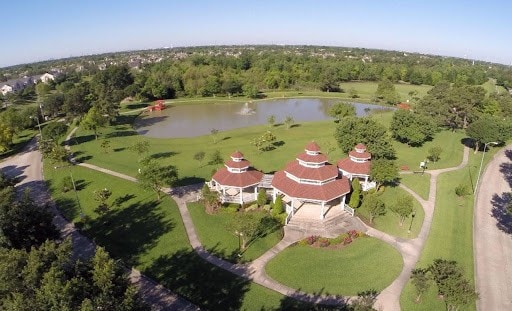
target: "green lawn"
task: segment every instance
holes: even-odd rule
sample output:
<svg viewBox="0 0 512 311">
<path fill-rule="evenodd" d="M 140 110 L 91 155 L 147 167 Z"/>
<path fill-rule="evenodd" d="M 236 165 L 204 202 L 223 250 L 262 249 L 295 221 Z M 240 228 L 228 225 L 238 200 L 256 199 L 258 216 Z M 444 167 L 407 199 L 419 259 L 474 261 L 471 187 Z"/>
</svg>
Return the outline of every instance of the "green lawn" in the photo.
<svg viewBox="0 0 512 311">
<path fill-rule="evenodd" d="M 136 177 L 138 166 L 137 155 L 127 148 L 136 141 L 142 139 L 147 139 L 151 145 L 150 155 L 156 158 L 163 163 L 177 166 L 182 184 L 197 182 L 203 179 L 209 179 L 212 171 L 218 166 L 208 165 L 211 155 L 218 149 L 225 160 L 234 151 L 239 150 L 243 152 L 245 156 L 256 168 L 266 172 L 270 172 L 281 169 L 299 153 L 309 141 L 315 140 L 325 149 L 330 145 L 336 147 L 337 145 L 333 135 L 336 123 L 330 121 L 303 123 L 288 130 L 283 126 L 274 127 L 273 132 L 276 136 L 278 141 L 282 141 L 283 145 L 279 146 L 274 150 L 262 153 L 249 143 L 252 140 L 268 130 L 268 126 L 257 126 L 218 133 L 219 139 L 215 144 L 210 135 L 193 138 L 159 139 L 155 138 L 144 138 L 138 135 L 129 124 L 122 124 L 109 127 L 102 130 L 102 134 L 98 140 L 94 140 L 93 133 L 80 128 L 76 134 L 76 139 L 72 140 L 72 149 L 78 160 L 115 170 Z M 110 153 L 104 153 L 100 146 L 101 142 L 106 139 L 110 140 L 111 149 Z M 202 163 L 193 159 L 194 154 L 199 151 L 204 151 L 207 155 Z M 334 152 L 329 155 L 332 160 L 337 160 L 341 156 L 341 152 Z M 124 116 L 125 121 L 130 121 L 130 116 Z"/>
<path fill-rule="evenodd" d="M 81 129 L 77 131 L 76 138 L 72 140 L 72 148 L 78 160 L 115 170 L 132 176 L 136 176 L 139 165 L 136 154 L 127 148 L 135 142 L 141 139 L 149 140 L 151 146 L 149 154 L 164 164 L 171 164 L 177 166 L 181 179 L 179 184 L 188 184 L 198 182 L 210 178 L 212 171 L 218 167 L 208 164 L 210 158 L 217 149 L 225 159 L 236 150 L 242 151 L 246 157 L 256 168 L 265 172 L 271 172 L 281 169 L 300 152 L 309 141 L 316 140 L 326 153 L 331 147 L 334 150 L 327 155 L 333 163 L 345 155 L 338 149 L 333 134 L 336 126 L 334 122 L 328 121 L 302 123 L 288 130 L 282 125 L 274 126 L 273 131 L 281 145 L 270 151 L 260 153 L 250 142 L 267 130 L 268 126 L 262 125 L 218 133 L 217 143 L 213 142 L 211 135 L 207 135 L 194 138 L 176 138 L 162 139 L 141 137 L 131 128 L 131 123 L 135 117 L 126 115 L 121 118 L 120 123 L 103 129 L 99 139 L 95 140 L 91 132 Z M 413 170 L 426 158 L 428 149 L 434 145 L 443 146 L 444 150 L 439 161 L 435 163 L 429 163 L 429 169 L 457 166 L 462 158 L 462 145 L 460 141 L 465 135 L 461 132 L 442 131 L 437 134 L 435 139 L 421 147 L 415 148 L 396 142 L 394 144 L 397 150 L 398 164 Z M 382 113 L 372 116 L 378 120 L 385 122 L 390 119 L 391 113 Z M 110 150 L 107 154 L 99 147 L 104 139 L 110 140 Z M 194 154 L 203 150 L 207 155 L 201 163 L 193 159 Z"/>
<path fill-rule="evenodd" d="M 77 166 L 54 169 L 53 164 L 45 163 L 45 178 L 49 182 L 55 201 L 66 217 L 75 221 L 80 222 L 80 211 L 73 192 L 61 193 L 58 186 L 63 178 L 72 174 L 78 189 L 78 195 L 83 213 L 89 218 L 84 227 L 84 233 L 95 240 L 96 244 L 104 246 L 115 258 L 122 259 L 127 265 L 136 267 L 170 289 L 202 307 L 212 310 L 261 310 L 261 308 L 276 308 L 288 299 L 284 296 L 232 274 L 208 263 L 195 254 L 191 248 L 175 202 L 167 196 L 157 203 L 155 194 L 143 191 L 137 184 L 98 172 Z M 93 211 L 97 204 L 93 199 L 93 191 L 107 187 L 113 192 L 109 202 L 112 203 L 117 199 L 120 204 L 112 209 L 108 215 L 100 217 Z"/>
<path fill-rule="evenodd" d="M 387 211 L 385 215 L 375 218 L 374 223 L 370 225 L 379 230 L 398 237 L 407 238 L 415 238 L 420 232 L 424 217 L 424 211 L 419 202 L 415 199 L 413 200 L 415 213 L 414 219 L 410 216 L 406 218 L 403 225 L 399 227 L 399 217 L 390 208 L 395 204 L 396 199 L 399 195 L 408 194 L 406 191 L 398 187 L 386 187 L 384 191 L 381 195 L 382 200 L 385 202 Z M 369 218 L 368 213 L 363 207 L 359 207 L 355 213 L 367 223 Z M 411 227 L 411 233 L 407 232 Z M 412 227 L 411 224 L 411 219 L 412 221 Z"/>
<path fill-rule="evenodd" d="M 426 173 L 422 174 L 400 174 L 400 183 L 401 183 L 418 194 L 421 197 L 426 200 L 428 200 L 429 193 L 430 189 L 430 174 Z"/>
<path fill-rule="evenodd" d="M 342 83 L 339 86 L 347 92 L 352 88 L 356 90 L 361 99 L 366 99 L 371 100 L 375 97 L 375 93 L 377 89 L 378 82 L 348 82 Z M 412 91 L 417 91 L 418 95 L 416 96 L 422 98 L 433 86 L 423 85 L 414 85 L 403 83 L 397 83 L 399 84 L 394 84 L 395 88 L 399 95 L 401 101 L 411 100 L 411 98 L 408 93 Z M 353 99 L 356 101 L 359 99 Z"/>
<path fill-rule="evenodd" d="M 202 244 L 205 248 L 213 251 L 222 257 L 233 260 L 238 253 L 239 242 L 238 237 L 228 231 L 230 221 L 234 218 L 234 214 L 222 210 L 212 215 L 206 214 L 204 205 L 197 203 L 189 203 L 188 208 L 198 235 Z M 273 232 L 256 239 L 245 251 L 242 256 L 242 261 L 251 261 L 257 258 L 280 241 L 280 228 L 276 228 Z M 270 215 L 266 212 L 256 212 L 262 217 Z"/>
<path fill-rule="evenodd" d="M 481 159 L 482 153 L 474 155 L 471 151 L 468 166 L 459 170 L 442 174 L 438 178 L 436 204 L 431 230 L 417 266 L 426 268 L 435 258 L 440 258 L 457 261 L 464 270 L 466 277 L 470 280 L 474 280 L 473 233 L 473 195 L 462 198 L 457 197 L 454 191 L 455 187 L 460 184 L 468 185 L 469 189 L 476 180 Z M 437 298 L 436 291 L 432 290 L 422 300 L 421 304 L 414 303 L 414 288 L 409 282 L 401 296 L 402 310 L 439 310 L 445 307 L 443 302 Z M 489 160 L 498 149 L 492 149 L 486 154 L 484 166 Z M 471 305 L 467 310 L 475 310 L 477 306 Z"/>
<path fill-rule="evenodd" d="M 298 245 L 289 247 L 280 253 L 266 265 L 266 271 L 270 277 L 288 286 L 310 293 L 318 293 L 344 295 L 356 295 L 360 292 L 368 290 L 375 290 L 380 291 L 390 284 L 399 274 L 403 264 L 401 256 L 393 247 L 374 238 L 364 237 L 355 240 L 352 244 L 340 249 L 329 249 Z"/>
<path fill-rule="evenodd" d="M 399 167 L 406 166 L 412 171 L 420 171 L 419 164 L 427 158 L 429 149 L 434 146 L 438 146 L 443 148 L 439 162 L 429 162 L 427 166 L 430 169 L 437 169 L 457 166 L 461 163 L 463 154 L 463 147 L 462 140 L 466 137 L 465 132 L 460 130 L 455 132 L 444 130 L 437 133 L 432 141 L 427 142 L 420 147 L 409 147 L 405 144 L 394 141 L 394 145 L 397 152 L 397 163 Z"/>
</svg>

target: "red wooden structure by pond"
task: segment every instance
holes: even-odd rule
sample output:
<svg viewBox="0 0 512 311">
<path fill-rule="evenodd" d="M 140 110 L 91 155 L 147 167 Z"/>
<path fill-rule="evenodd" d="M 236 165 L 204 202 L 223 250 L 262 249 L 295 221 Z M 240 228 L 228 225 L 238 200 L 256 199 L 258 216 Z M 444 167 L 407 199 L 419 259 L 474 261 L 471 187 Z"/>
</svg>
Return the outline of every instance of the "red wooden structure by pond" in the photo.
<svg viewBox="0 0 512 311">
<path fill-rule="evenodd" d="M 164 100 L 157 100 L 154 105 L 148 107 L 148 109 L 150 112 L 155 111 L 160 111 L 164 109 L 165 109 L 165 104 Z"/>
</svg>

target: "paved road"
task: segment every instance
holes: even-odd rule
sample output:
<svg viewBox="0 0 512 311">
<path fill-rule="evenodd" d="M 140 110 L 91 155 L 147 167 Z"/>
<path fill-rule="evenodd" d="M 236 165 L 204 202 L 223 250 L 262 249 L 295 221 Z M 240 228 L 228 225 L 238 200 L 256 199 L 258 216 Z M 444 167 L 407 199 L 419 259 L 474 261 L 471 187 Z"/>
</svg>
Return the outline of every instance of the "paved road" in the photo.
<svg viewBox="0 0 512 311">
<path fill-rule="evenodd" d="M 474 236 L 476 283 L 480 298 L 477 304 L 478 310 L 494 310 L 498 311 L 507 310 L 512 310 L 512 219 L 504 210 L 505 205 L 512 200 L 511 192 L 512 182 L 512 145 L 509 145 L 496 154 L 482 174 L 480 187 L 476 198 L 474 218 Z"/>
<path fill-rule="evenodd" d="M 22 181 L 16 186 L 22 191 L 26 188 L 30 188 L 32 197 L 36 202 L 41 203 L 51 202 L 46 186 L 43 180 L 42 163 L 42 156 L 38 149 L 34 138 L 26 147 L 23 151 L 16 155 L 6 159 L 0 163 L 0 170 L 9 176 L 18 176 Z M 182 298 L 175 295 L 160 285 L 141 274 L 138 270 L 132 269 L 129 273 L 130 281 L 137 287 L 143 298 L 147 303 L 151 305 L 152 310 L 198 310 L 198 308 Z M 54 215 L 53 223 L 61 230 L 62 237 L 72 237 L 74 255 L 83 258 L 88 258 L 94 253 L 95 245 L 75 228 L 73 224 L 66 220 L 52 204 L 52 211 Z"/>
</svg>

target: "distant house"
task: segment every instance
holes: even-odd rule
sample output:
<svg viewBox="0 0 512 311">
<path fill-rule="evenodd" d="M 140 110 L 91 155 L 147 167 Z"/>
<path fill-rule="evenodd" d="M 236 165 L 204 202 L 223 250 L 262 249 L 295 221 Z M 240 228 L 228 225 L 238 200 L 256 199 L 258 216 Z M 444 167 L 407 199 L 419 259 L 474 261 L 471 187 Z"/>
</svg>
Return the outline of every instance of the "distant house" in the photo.
<svg viewBox="0 0 512 311">
<path fill-rule="evenodd" d="M 11 85 L 7 84 L 1 84 L 0 88 L 0 92 L 2 95 L 6 95 L 6 94 L 11 92 L 13 91 L 13 87 Z"/>
<path fill-rule="evenodd" d="M 50 81 L 54 81 L 56 76 L 57 75 L 49 73 L 45 73 L 39 77 L 39 80 L 44 83 L 48 83 Z"/>
<path fill-rule="evenodd" d="M 7 94 L 7 93 L 19 91 L 24 89 L 26 86 L 34 84 L 34 81 L 32 77 L 26 77 L 25 75 L 25 77 L 18 79 L 9 80 L 1 84 L 0 85 L 0 89 L 3 95 Z"/>
</svg>

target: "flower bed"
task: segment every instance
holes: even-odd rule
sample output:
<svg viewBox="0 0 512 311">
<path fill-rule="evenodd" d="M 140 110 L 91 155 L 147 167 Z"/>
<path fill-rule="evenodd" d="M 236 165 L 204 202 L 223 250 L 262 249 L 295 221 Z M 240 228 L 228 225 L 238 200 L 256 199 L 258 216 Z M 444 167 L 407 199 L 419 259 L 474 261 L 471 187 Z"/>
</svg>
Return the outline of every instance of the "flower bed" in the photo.
<svg viewBox="0 0 512 311">
<path fill-rule="evenodd" d="M 365 233 L 354 230 L 351 230 L 334 238 L 328 238 L 316 236 L 309 236 L 298 242 L 299 245 L 308 245 L 313 247 L 326 248 L 339 248 L 349 244 L 353 242 L 357 238 L 366 236 Z"/>
</svg>

